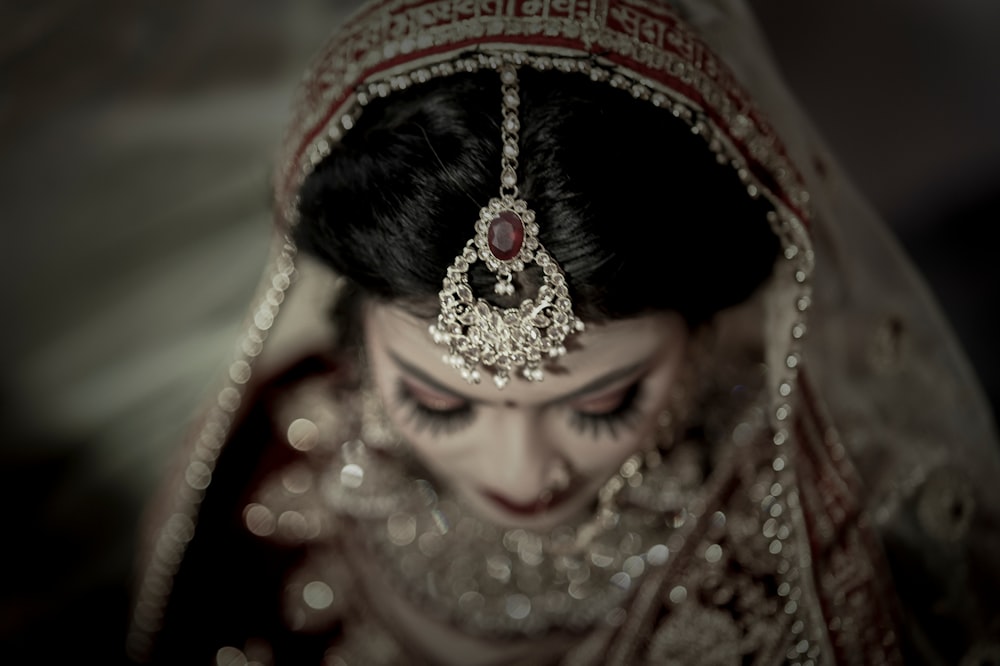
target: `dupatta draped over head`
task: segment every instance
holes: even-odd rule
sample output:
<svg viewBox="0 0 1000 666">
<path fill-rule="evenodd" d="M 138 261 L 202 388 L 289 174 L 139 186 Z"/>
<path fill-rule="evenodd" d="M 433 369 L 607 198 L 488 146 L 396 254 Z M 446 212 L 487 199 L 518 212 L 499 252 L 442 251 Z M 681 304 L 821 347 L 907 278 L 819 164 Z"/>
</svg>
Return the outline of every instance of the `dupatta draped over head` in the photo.
<svg viewBox="0 0 1000 666">
<path fill-rule="evenodd" d="M 647 513 L 671 513 L 669 533 L 617 531 L 606 562 L 588 550 L 593 577 L 610 590 L 581 605 L 570 583 L 572 612 L 544 605 L 524 587 L 498 590 L 495 619 L 489 598 L 465 610 L 471 632 L 524 637 L 569 627 L 583 636 L 565 663 L 893 663 L 909 655 L 934 663 L 979 663 L 997 658 L 1000 467 L 993 419 L 951 330 L 884 225 L 848 182 L 780 79 L 747 8 L 740 1 L 570 0 L 379 0 L 359 8 L 317 55 L 302 83 L 275 176 L 276 232 L 273 257 L 223 385 L 189 440 L 180 469 L 153 512 L 148 552 L 142 563 L 129 648 L 136 660 L 151 660 L 191 634 L 174 627 L 183 608 L 213 603 L 213 578 L 197 562 L 224 547 L 204 545 L 226 533 L 205 517 L 231 500 L 244 530 L 281 541 L 281 516 L 299 516 L 305 526 L 282 543 L 311 550 L 310 565 L 282 559 L 278 583 L 307 601 L 297 612 L 280 595 L 286 633 L 321 641 L 328 663 L 373 663 L 357 643 L 392 639 L 341 597 L 342 568 L 332 518 L 310 514 L 305 489 L 267 504 L 265 471 L 230 473 L 248 422 L 290 438 L 309 408 L 295 404 L 296 384 L 285 371 L 328 347 L 338 331 L 328 315 L 340 293 L 341 279 L 296 252 L 297 197 L 304 180 L 353 127 L 369 103 L 440 77 L 505 65 L 587 75 L 663 110 L 663 123 L 684 122 L 719 160 L 736 171 L 749 196 L 770 202 L 769 222 L 782 247 L 771 278 L 749 312 L 718 318 L 718 346 L 759 339 L 763 371 L 762 391 L 729 422 L 728 439 L 711 472 L 686 498 L 682 512 L 669 503 L 672 461 L 647 471 L 646 492 L 625 491 Z M 380 478 L 358 446 L 341 452 L 340 442 L 365 442 L 341 407 L 333 450 L 306 482 L 352 521 L 385 527 L 401 510 L 373 508 L 407 480 Z M 282 653 L 256 625 L 242 638 L 232 622 L 219 619 L 218 656 Z M 254 421 L 261 395 L 285 395 L 274 421 Z M 306 590 L 330 590 L 335 603 L 310 598 Z M 364 472 L 364 483 L 339 472 L 349 464 Z M 198 645 L 211 645 L 212 627 L 199 627 Z M 540 565 L 515 547 L 524 569 Z M 399 562 L 422 556 L 403 549 Z M 339 476 L 328 481 L 323 470 L 335 467 Z M 439 520 L 437 538 L 449 536 Z M 711 262 L 712 248 L 698 248 Z"/>
</svg>

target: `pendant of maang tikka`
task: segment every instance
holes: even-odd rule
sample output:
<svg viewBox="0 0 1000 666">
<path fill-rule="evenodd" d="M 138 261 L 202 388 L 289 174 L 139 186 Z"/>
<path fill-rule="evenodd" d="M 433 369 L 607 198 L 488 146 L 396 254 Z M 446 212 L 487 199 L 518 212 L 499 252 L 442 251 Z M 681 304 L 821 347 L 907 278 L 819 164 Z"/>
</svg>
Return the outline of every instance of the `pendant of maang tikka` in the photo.
<svg viewBox="0 0 1000 666">
<path fill-rule="evenodd" d="M 533 382 L 543 380 L 543 363 L 566 353 L 565 340 L 570 334 L 584 330 L 584 323 L 574 315 L 564 273 L 539 242 L 535 214 L 518 195 L 517 180 L 519 88 L 516 67 L 506 64 L 499 69 L 502 86 L 502 163 L 500 195 L 481 209 L 474 235 L 448 269 L 439 297 L 440 312 L 430 331 L 435 342 L 449 348 L 444 361 L 455 367 L 470 384 L 480 382 L 479 366 L 491 369 L 496 386 L 503 389 L 514 372 Z M 495 292 L 503 297 L 516 293 L 515 276 L 533 262 L 541 269 L 543 282 L 533 298 L 524 297 L 516 307 L 500 308 L 473 294 L 468 279 L 468 269 L 477 261 L 482 261 L 496 277 Z"/>
</svg>

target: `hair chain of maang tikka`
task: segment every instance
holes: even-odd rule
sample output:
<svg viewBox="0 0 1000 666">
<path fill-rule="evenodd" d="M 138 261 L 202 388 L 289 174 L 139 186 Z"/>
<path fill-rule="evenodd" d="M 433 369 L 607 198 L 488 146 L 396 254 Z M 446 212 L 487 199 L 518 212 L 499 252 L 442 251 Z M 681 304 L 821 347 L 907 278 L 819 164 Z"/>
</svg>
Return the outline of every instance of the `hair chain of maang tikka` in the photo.
<svg viewBox="0 0 1000 666">
<path fill-rule="evenodd" d="M 517 71 L 513 65 L 505 64 L 500 67 L 503 117 L 501 127 L 502 146 L 500 195 L 481 209 L 474 235 L 448 269 L 439 295 L 440 312 L 430 331 L 435 342 L 449 348 L 444 361 L 455 367 L 470 384 L 480 382 L 479 366 L 492 369 L 493 379 L 499 389 L 509 382 L 511 372 L 517 372 L 530 381 L 542 381 L 543 362 L 566 354 L 565 338 L 584 329 L 583 322 L 574 315 L 564 274 L 539 241 L 535 213 L 518 197 L 517 170 L 519 121 L 518 110 L 520 101 Z M 468 281 L 468 270 L 477 260 L 482 261 L 496 277 L 495 292 L 501 295 L 512 295 L 518 290 L 513 278 L 531 262 L 541 268 L 543 281 L 534 298 L 524 298 L 517 307 L 500 308 L 474 295 Z"/>
</svg>

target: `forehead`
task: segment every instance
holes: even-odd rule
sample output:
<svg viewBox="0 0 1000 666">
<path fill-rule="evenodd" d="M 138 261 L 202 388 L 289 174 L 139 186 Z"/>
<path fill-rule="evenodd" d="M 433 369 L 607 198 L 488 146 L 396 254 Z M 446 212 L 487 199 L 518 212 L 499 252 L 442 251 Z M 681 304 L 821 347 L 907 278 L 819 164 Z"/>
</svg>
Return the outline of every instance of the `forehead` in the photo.
<svg viewBox="0 0 1000 666">
<path fill-rule="evenodd" d="M 633 318 L 588 324 L 586 330 L 567 339 L 568 353 L 545 367 L 545 379 L 540 383 L 529 382 L 518 376 L 501 392 L 489 380 L 489 369 L 484 374 L 484 380 L 478 385 L 470 385 L 452 368 L 442 361 L 446 349 L 434 343 L 428 331 L 429 321 L 416 317 L 393 305 L 373 303 L 366 308 L 365 319 L 366 336 L 375 353 L 393 356 L 432 378 L 439 384 L 462 395 L 493 401 L 504 399 L 544 400 L 571 392 L 613 371 L 634 366 L 643 367 L 655 362 L 667 350 L 683 343 L 686 338 L 686 326 L 681 317 L 674 313 L 656 313 Z"/>
</svg>

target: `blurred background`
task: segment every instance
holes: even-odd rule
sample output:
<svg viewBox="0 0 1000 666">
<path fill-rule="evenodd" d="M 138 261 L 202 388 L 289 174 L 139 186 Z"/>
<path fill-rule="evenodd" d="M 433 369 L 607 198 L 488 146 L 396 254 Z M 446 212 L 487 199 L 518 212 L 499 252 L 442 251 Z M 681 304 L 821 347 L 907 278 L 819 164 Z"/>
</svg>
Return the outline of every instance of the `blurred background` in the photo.
<svg viewBox="0 0 1000 666">
<path fill-rule="evenodd" d="M 0 500 L 3 511 L 0 586 L 0 662 L 32 654 L 24 663 L 60 663 L 81 655 L 103 664 L 121 663 L 135 525 L 198 401 L 218 377 L 259 277 L 268 239 L 270 161 L 282 133 L 292 88 L 308 58 L 354 2 L 310 0 L 48 0 L 0 0 L 0 202 L 3 302 L 0 329 Z M 1000 4 L 978 0 L 809 3 L 751 0 L 788 81 L 858 184 L 890 224 L 925 276 L 960 336 L 996 411 L 998 397 L 997 250 L 985 240 L 1000 213 L 1000 44 L 991 35 L 1000 24 Z"/>
</svg>

